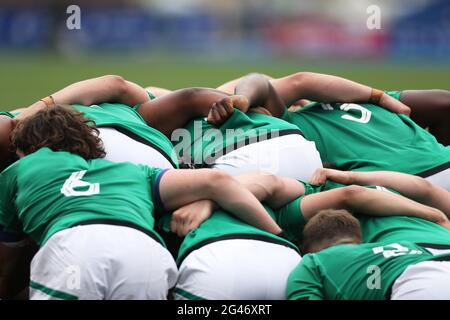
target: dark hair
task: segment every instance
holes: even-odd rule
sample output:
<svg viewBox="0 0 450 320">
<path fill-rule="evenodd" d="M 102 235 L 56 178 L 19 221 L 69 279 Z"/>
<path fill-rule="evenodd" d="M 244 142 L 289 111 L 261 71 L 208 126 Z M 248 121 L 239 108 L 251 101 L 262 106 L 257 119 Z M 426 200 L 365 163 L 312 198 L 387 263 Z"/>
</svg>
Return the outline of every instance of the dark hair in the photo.
<svg viewBox="0 0 450 320">
<path fill-rule="evenodd" d="M 321 211 L 309 220 L 305 226 L 303 232 L 303 236 L 300 247 L 303 253 L 308 253 L 314 251 L 311 249 L 315 246 L 324 249 L 332 245 L 341 238 L 347 237 L 361 243 L 362 235 L 359 221 L 352 214 L 345 210 L 326 209 Z"/>
<path fill-rule="evenodd" d="M 99 132 L 92 120 L 86 119 L 82 113 L 68 106 L 57 105 L 39 111 L 32 115 L 18 122 L 11 134 L 11 142 L 15 148 L 27 155 L 43 147 L 47 147 L 54 151 L 66 151 L 80 156 L 87 160 L 91 159 L 104 157 L 105 153 L 101 139 L 99 137 Z"/>
</svg>

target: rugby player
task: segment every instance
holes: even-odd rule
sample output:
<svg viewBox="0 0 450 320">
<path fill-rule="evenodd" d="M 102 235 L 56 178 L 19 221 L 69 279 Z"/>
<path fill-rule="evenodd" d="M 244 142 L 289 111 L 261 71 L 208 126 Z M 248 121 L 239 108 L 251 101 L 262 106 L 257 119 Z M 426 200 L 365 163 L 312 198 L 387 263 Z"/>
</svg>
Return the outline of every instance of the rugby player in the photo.
<svg viewBox="0 0 450 320">
<path fill-rule="evenodd" d="M 383 240 L 373 243 L 361 244 L 362 238 L 360 225 L 358 220 L 345 210 L 324 210 L 307 222 L 303 234 L 303 250 L 306 254 L 300 263 L 292 272 L 289 277 L 287 287 L 287 297 L 292 300 L 386 300 L 450 299 L 450 249 L 446 253 L 434 254 L 423 247 L 412 242 L 404 241 L 398 241 L 394 242 Z M 447 232 L 446 242 L 450 242 L 450 232 Z"/>
</svg>

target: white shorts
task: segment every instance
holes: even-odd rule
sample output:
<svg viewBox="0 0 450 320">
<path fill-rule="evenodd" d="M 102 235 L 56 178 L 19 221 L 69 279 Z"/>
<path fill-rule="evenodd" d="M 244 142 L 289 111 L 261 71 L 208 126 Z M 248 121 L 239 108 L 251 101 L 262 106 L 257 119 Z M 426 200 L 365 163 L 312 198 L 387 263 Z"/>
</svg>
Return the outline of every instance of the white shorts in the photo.
<svg viewBox="0 0 450 320">
<path fill-rule="evenodd" d="M 147 145 L 137 141 L 118 131 L 112 128 L 98 128 L 100 132 L 99 136 L 103 142 L 106 155 L 105 159 L 114 162 L 129 162 L 146 165 L 157 168 L 166 169 L 170 169 L 174 168 L 170 161 L 157 150 Z"/>
<path fill-rule="evenodd" d="M 254 143 L 242 147 L 228 153 L 216 159 L 212 167 L 225 172 L 233 176 L 255 171 L 262 171 L 269 172 L 278 176 L 288 177 L 299 180 L 308 181 L 317 168 L 322 168 L 322 161 L 313 141 L 306 140 L 303 136 L 296 134 L 291 134 Z"/>
<path fill-rule="evenodd" d="M 450 168 L 445 170 L 444 170 L 433 175 L 426 177 L 425 179 L 432 183 L 441 187 L 445 189 L 450 192 Z"/>
<path fill-rule="evenodd" d="M 113 225 L 98 224 L 78 226 L 58 232 L 51 237 L 38 252 L 33 259 L 31 264 L 30 299 L 42 300 L 67 299 L 100 300 L 121 299 L 167 299 L 168 290 L 176 284 L 177 270 L 175 262 L 169 252 L 159 243 L 144 233 L 133 228 Z"/>
<path fill-rule="evenodd" d="M 391 300 L 450 300 L 450 261 L 425 261 L 408 267 L 395 281 L 392 287 Z"/>
<path fill-rule="evenodd" d="M 234 239 L 218 241 L 204 246 L 190 253 L 182 263 L 179 269 L 179 278 L 174 293 L 177 300 L 187 299 L 192 300 L 198 299 L 219 300 L 277 300 L 286 299 L 286 292 L 287 280 L 290 273 L 301 260 L 300 255 L 293 249 L 277 244 L 255 240 Z"/>
</svg>

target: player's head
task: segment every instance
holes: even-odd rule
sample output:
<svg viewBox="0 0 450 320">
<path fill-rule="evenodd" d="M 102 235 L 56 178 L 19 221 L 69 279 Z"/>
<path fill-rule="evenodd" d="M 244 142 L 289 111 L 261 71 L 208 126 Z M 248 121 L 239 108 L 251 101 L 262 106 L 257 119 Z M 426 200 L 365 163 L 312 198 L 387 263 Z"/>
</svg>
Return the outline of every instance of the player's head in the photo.
<svg viewBox="0 0 450 320">
<path fill-rule="evenodd" d="M 4 115 L 0 115 L 0 171 L 7 167 L 11 163 L 16 160 L 15 153 L 12 151 L 10 139 L 10 135 L 15 125 L 16 121 L 12 118 L 8 116 Z"/>
<path fill-rule="evenodd" d="M 309 220 L 304 229 L 303 234 L 303 238 L 301 246 L 303 254 L 317 252 L 335 245 L 349 243 L 360 244 L 362 238 L 360 225 L 358 220 L 346 210 L 338 210 L 331 209 L 327 210 L 323 210 Z"/>
<path fill-rule="evenodd" d="M 44 109 L 18 122 L 11 134 L 11 141 L 19 156 L 25 156 L 34 152 L 43 147 L 47 147 L 55 151 L 67 151 L 81 156 L 86 159 L 91 159 L 104 157 L 105 153 L 101 139 L 99 137 L 99 131 L 93 126 L 93 122 L 85 118 L 82 113 L 75 110 L 68 106 L 62 106 L 58 105 L 54 107 Z"/>
</svg>

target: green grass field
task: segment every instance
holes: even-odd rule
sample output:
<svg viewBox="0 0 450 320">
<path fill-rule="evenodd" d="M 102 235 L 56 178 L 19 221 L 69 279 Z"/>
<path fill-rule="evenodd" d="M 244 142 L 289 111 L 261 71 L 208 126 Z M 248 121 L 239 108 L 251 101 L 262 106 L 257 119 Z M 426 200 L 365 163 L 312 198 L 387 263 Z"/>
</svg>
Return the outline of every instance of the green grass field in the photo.
<svg viewBox="0 0 450 320">
<path fill-rule="evenodd" d="M 75 81 L 106 74 L 117 74 L 142 85 L 154 85 L 173 89 L 191 86 L 204 86 L 215 87 L 226 81 L 252 71 L 264 72 L 276 77 L 299 71 L 309 71 L 327 73 L 346 77 L 376 87 L 387 89 L 399 89 L 440 88 L 450 90 L 450 64 L 407 63 L 403 62 L 396 63 L 372 62 L 360 61 L 356 62 L 302 61 L 254 61 L 250 60 L 235 62 L 215 62 L 207 58 L 193 58 L 185 59 L 178 57 L 137 57 L 129 58 L 125 55 L 121 57 L 86 56 L 69 59 L 65 59 L 52 55 L 22 55 L 4 54 L 0 56 L 0 110 L 4 111 L 26 106 L 40 98 L 53 92 Z"/>
</svg>

